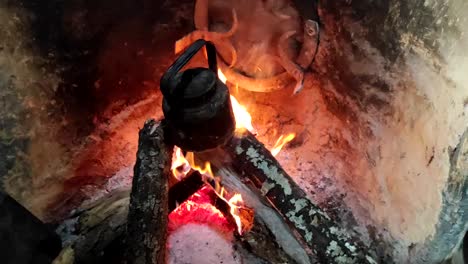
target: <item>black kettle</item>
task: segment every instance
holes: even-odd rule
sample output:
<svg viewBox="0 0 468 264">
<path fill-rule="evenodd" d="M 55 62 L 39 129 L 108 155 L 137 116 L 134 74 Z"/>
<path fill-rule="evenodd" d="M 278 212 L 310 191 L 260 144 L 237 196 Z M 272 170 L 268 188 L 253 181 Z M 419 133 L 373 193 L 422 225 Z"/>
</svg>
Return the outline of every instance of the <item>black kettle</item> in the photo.
<svg viewBox="0 0 468 264">
<path fill-rule="evenodd" d="M 168 138 L 173 143 L 185 151 L 194 151 L 196 152 L 214 148 L 227 142 L 232 136 L 235 129 L 235 121 L 231 105 L 229 91 L 226 85 L 219 80 L 217 73 L 216 49 L 214 45 L 210 42 L 200 39 L 195 42 L 173 63 L 162 77 L 160 88 L 163 95 L 163 112 L 165 117 Z M 204 45 L 206 48 L 209 68 L 192 68 L 179 72 Z"/>
</svg>

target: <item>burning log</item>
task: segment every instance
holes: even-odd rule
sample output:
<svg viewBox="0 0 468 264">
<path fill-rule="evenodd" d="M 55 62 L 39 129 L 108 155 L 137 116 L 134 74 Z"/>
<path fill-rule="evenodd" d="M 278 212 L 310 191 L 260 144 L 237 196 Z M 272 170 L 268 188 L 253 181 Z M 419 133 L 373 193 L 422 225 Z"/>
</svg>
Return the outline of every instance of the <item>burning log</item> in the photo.
<svg viewBox="0 0 468 264">
<path fill-rule="evenodd" d="M 256 214 L 254 218 L 252 210 L 242 207 L 238 207 L 239 214 L 242 224 L 242 235 L 236 232 L 235 239 L 235 244 L 238 251 L 243 252 L 243 255 L 252 255 L 256 258 L 260 258 L 269 263 L 299 263 L 296 259 L 291 256 L 280 246 L 273 233 L 275 230 L 269 227 L 261 215 Z M 169 202 L 170 210 L 175 209 L 176 205 L 182 203 L 204 186 L 209 187 L 210 191 L 208 192 L 211 202 L 224 216 L 231 225 L 236 226 L 236 223 L 231 212 L 231 205 L 223 198 L 216 193 L 213 183 L 203 180 L 203 176 L 197 171 L 192 171 L 183 179 L 171 187 L 169 193 Z M 228 189 L 232 192 L 233 185 L 229 185 Z M 301 263 L 310 263 L 306 261 Z"/>
<path fill-rule="evenodd" d="M 200 172 L 192 170 L 182 180 L 172 186 L 169 191 L 169 212 L 171 212 L 175 209 L 181 204 L 187 200 L 199 190 L 206 186 L 211 190 L 209 194 L 211 202 L 223 215 L 229 223 L 233 226 L 237 226 L 236 222 L 231 213 L 231 206 L 228 201 L 227 201 L 216 192 L 215 189 L 216 184 L 214 180 L 204 179 Z"/>
<path fill-rule="evenodd" d="M 177 208 L 179 204 L 183 203 L 185 201 L 203 187 L 205 184 L 200 173 L 196 171 L 193 171 L 180 181 L 174 184 L 169 190 L 168 198 L 169 206 L 169 212 L 170 212 Z"/>
<path fill-rule="evenodd" d="M 251 133 L 245 130 L 232 138 L 230 142 L 220 149 L 225 155 L 219 153 L 213 154 L 209 153 L 200 155 L 200 159 L 209 159 L 218 168 L 229 167 L 244 181 L 250 182 L 252 189 L 256 191 L 258 196 L 264 196 L 273 207 L 285 218 L 292 228 L 297 231 L 316 257 L 320 263 L 376 263 L 364 245 L 357 240 L 350 237 L 347 232 L 335 224 L 331 218 L 309 199 L 305 193 L 284 170 L 265 146 Z"/>
<path fill-rule="evenodd" d="M 127 218 L 129 206 L 130 194 L 130 190 L 121 189 L 111 193 L 79 211 L 71 218 L 65 221 L 61 226 L 59 230 L 63 237 L 71 237 L 75 241 L 67 241 L 67 245 L 55 263 L 120 263 L 122 256 L 119 252 L 126 248 L 126 244 L 121 242 L 125 239 L 126 234 L 125 229 L 127 225 Z M 252 230 L 242 235 L 235 235 L 234 245 L 236 249 L 242 257 L 249 256 L 255 259 L 262 259 L 266 262 L 271 263 L 310 263 L 306 261 L 299 262 L 280 246 L 281 242 L 289 242 L 288 240 L 282 241 L 277 241 L 273 233 L 278 231 L 271 228 L 264 222 L 270 219 L 256 215 Z M 213 205 L 225 215 L 229 212 L 228 205 L 212 191 L 210 193 Z M 200 174 L 194 173 L 186 177 L 197 179 Z M 169 191 L 171 194 L 173 188 L 181 190 L 176 183 Z M 72 232 L 65 235 L 66 229 Z M 176 196 L 182 203 L 181 196 Z M 226 219 L 230 222 L 233 220 Z"/>
<path fill-rule="evenodd" d="M 137 156 L 137 160 L 134 169 L 134 175 L 130 200 L 127 228 L 127 234 L 126 259 L 127 263 L 165 263 L 166 245 L 168 216 L 168 180 L 171 175 L 170 165 L 173 148 L 165 144 L 164 135 L 163 123 L 158 123 L 154 120 L 149 120 L 145 124 L 139 135 L 139 142 Z"/>
<path fill-rule="evenodd" d="M 62 252 L 56 263 L 92 263 L 103 262 L 120 263 L 123 257 L 127 263 L 165 263 L 167 223 L 167 214 L 188 199 L 197 191 L 206 186 L 211 188 L 210 196 L 211 202 L 226 218 L 234 227 L 235 221 L 231 213 L 231 204 L 217 194 L 213 188 L 214 184 L 204 179 L 198 171 L 193 171 L 180 181 L 169 188 L 168 181 L 170 174 L 170 160 L 172 147 L 165 145 L 163 131 L 164 123 L 158 124 L 153 120 L 149 120 L 140 132 L 139 145 L 132 190 L 118 190 L 82 209 L 77 211 L 69 220 L 64 221 L 59 230 L 63 237 L 69 237 L 72 241 L 66 241 L 66 247 Z M 265 224 L 266 219 L 255 217 L 252 231 L 242 235 L 235 235 L 234 240 L 237 251 L 244 255 L 248 255 L 256 259 L 262 259 L 271 263 L 294 263 L 298 262 L 280 247 L 273 234 L 275 230 Z M 124 256 L 118 253 L 123 252 Z"/>
</svg>

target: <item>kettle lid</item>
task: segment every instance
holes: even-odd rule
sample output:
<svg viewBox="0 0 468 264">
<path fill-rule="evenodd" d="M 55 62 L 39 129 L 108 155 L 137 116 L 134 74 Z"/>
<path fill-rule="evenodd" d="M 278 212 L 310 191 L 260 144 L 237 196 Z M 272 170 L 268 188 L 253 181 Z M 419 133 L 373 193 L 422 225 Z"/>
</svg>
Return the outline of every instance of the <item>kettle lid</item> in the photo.
<svg viewBox="0 0 468 264">
<path fill-rule="evenodd" d="M 167 91 L 164 95 L 166 100 L 176 103 L 181 102 L 188 103 L 198 101 L 203 101 L 212 95 L 217 87 L 217 75 L 212 71 L 205 68 L 192 68 L 174 75 L 171 81 L 167 83 Z"/>
</svg>

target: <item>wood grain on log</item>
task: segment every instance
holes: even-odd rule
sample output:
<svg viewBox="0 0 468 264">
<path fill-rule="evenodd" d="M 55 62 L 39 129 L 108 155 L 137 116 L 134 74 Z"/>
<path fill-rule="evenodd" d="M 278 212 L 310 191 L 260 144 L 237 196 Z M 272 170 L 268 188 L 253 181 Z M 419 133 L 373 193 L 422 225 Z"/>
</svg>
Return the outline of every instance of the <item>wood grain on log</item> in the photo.
<svg viewBox="0 0 468 264">
<path fill-rule="evenodd" d="M 275 264 L 286 263 L 297 263 L 295 259 L 288 255 L 285 251 L 274 238 L 273 232 L 277 230 L 270 230 L 261 218 L 255 217 L 252 229 L 248 232 L 241 236 L 236 234 L 236 244 L 241 248 L 243 248 L 260 258 L 267 263 Z"/>
<path fill-rule="evenodd" d="M 160 264 L 165 263 L 168 215 L 168 180 L 171 175 L 170 166 L 173 146 L 165 145 L 163 123 L 158 123 L 154 120 L 148 120 L 140 131 L 138 148 L 137 159 L 134 169 L 134 175 L 130 200 L 127 228 L 127 239 L 126 252 L 125 256 L 127 263 L 133 263 Z"/>
</svg>

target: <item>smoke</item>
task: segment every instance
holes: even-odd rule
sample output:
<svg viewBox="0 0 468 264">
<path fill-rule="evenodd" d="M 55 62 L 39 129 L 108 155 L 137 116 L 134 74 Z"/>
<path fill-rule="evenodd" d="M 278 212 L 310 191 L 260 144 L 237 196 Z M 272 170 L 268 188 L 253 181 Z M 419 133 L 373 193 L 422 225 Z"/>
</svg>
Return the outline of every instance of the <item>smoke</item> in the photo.
<svg viewBox="0 0 468 264">
<path fill-rule="evenodd" d="M 232 1 L 217 0 L 209 2 L 210 30 L 217 31 L 225 31 L 232 26 L 232 9 L 236 11 L 239 23 L 237 31 L 231 40 L 236 49 L 238 57 L 237 63 L 234 67 L 247 75 L 254 77 L 270 77 L 284 71 L 284 70 L 278 62 L 278 41 L 282 34 L 291 31 L 297 31 L 297 36 L 301 36 L 302 30 L 300 25 L 301 21 L 295 8 L 291 5 L 291 1 L 279 0 L 255 1 L 242 0 Z M 294 61 L 296 54 L 296 46 L 293 39 L 283 47 Z"/>
</svg>

